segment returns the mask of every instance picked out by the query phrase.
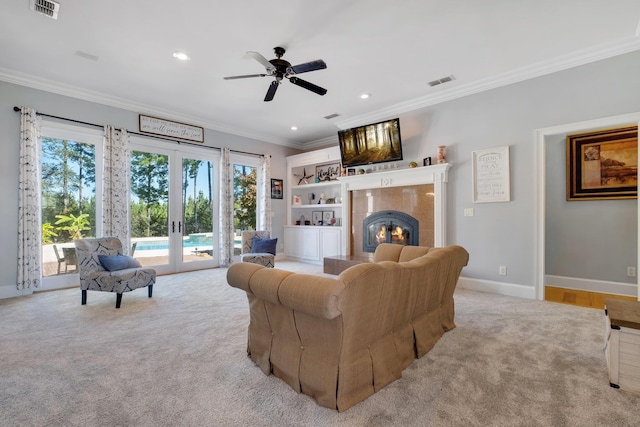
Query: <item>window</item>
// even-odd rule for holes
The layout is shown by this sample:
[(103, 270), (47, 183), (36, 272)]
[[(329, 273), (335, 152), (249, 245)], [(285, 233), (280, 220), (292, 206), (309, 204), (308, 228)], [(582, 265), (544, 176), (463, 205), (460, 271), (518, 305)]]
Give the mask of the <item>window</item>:
[(102, 148), (102, 131), (90, 130), (79, 127), (50, 123), (43, 123), (40, 143), (41, 157), (42, 206), (41, 214), (42, 228), (42, 267), (43, 277), (57, 276), (77, 272), (77, 264), (73, 240), (80, 238), (101, 236), (101, 208)]

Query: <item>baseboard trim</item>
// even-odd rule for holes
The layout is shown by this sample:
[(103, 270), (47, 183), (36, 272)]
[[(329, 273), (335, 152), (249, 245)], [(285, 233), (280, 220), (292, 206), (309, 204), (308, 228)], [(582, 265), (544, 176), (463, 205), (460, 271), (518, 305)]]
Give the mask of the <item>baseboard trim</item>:
[(545, 285), (560, 288), (561, 288), (608, 294), (636, 297), (638, 296), (638, 285), (628, 283), (604, 281), (571, 277), (550, 275), (545, 275)]
[(4, 299), (18, 297), (32, 294), (34, 290), (30, 289), (18, 290), (15, 285), (10, 285), (6, 286), (0, 286), (0, 299)]
[(457, 286), (461, 288), (466, 289), (509, 296), (531, 299), (535, 299), (535, 288), (531, 286), (527, 286), (516, 284), (469, 278), (460, 276), (458, 281)]

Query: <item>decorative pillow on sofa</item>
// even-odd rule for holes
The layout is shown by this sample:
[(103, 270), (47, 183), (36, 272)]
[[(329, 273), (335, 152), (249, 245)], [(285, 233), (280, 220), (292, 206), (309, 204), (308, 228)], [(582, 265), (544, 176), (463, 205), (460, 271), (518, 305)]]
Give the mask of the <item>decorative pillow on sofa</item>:
[(252, 237), (252, 253), (268, 253), (276, 255), (277, 238), (271, 239), (262, 238), (256, 237)]
[(139, 261), (132, 257), (124, 255), (98, 255), (99, 260), (105, 270), (110, 271), (116, 271), (131, 268), (142, 267)]

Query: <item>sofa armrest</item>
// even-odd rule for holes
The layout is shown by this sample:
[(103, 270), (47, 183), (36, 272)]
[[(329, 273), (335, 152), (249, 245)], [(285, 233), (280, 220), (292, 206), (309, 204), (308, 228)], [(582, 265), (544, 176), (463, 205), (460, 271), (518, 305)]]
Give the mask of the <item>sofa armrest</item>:
[(230, 266), (227, 272), (227, 281), (230, 286), (238, 288), (252, 294), (252, 292), (249, 286), (250, 280), (253, 275), (257, 271), (266, 268), (261, 265), (250, 263), (237, 263)]
[(296, 274), (284, 279), (279, 289), (278, 293), (281, 304), (295, 310), (304, 312), (313, 316), (331, 319), (338, 317), (341, 313), (338, 307), (338, 299), (345, 286), (343, 282), (334, 278), (308, 274)]

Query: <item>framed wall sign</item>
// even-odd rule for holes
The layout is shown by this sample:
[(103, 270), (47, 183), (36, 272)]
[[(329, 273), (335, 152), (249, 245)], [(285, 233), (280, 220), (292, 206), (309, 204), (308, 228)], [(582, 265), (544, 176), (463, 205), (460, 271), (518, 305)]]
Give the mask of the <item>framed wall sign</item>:
[(637, 199), (638, 165), (638, 126), (627, 127), (594, 131), (566, 136), (567, 150), (567, 200), (630, 199)]
[(473, 203), (493, 202), (499, 202), (510, 201), (510, 181), (509, 158), (509, 146), (498, 147), (474, 151), (472, 153)]
[(336, 163), (316, 166), (316, 177), (320, 182), (324, 181), (335, 180), (340, 176), (341, 172), (341, 163)]
[(139, 126), (140, 132), (145, 133), (158, 135), (189, 141), (204, 142), (204, 130), (202, 127), (190, 125), (165, 119), (157, 118), (140, 114), (139, 117)]

